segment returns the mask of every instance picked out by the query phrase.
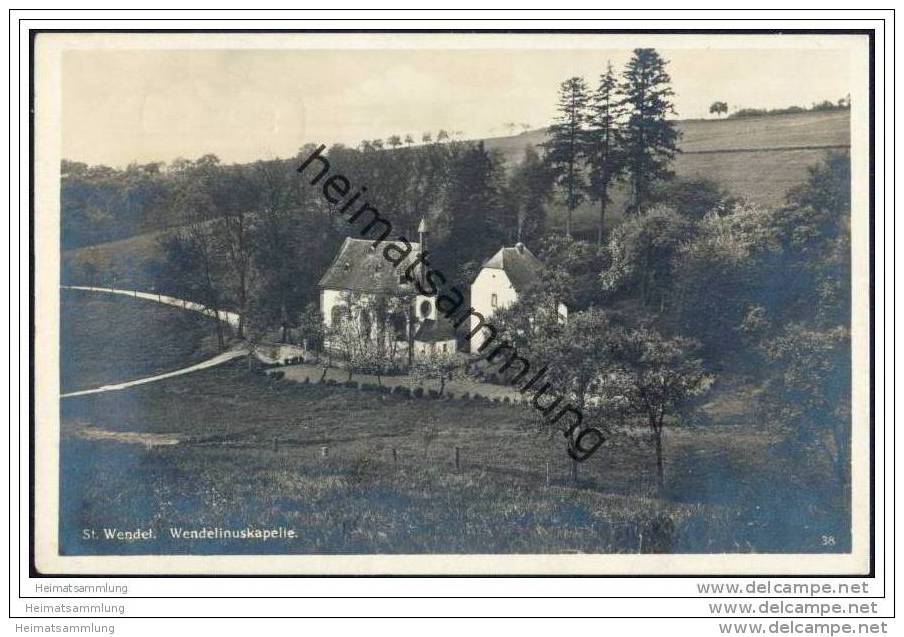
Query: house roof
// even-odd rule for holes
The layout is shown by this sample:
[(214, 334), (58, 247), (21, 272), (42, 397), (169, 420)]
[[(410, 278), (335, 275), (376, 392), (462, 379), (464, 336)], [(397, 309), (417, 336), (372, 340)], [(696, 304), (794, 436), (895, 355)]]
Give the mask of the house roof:
[(544, 267), (541, 261), (521, 242), (512, 247), (504, 247), (483, 263), (482, 268), (493, 268), (505, 271), (516, 291), (522, 292), (533, 283), (537, 282)]
[(372, 240), (346, 238), (332, 264), (319, 282), (320, 287), (333, 289), (392, 293), (400, 290), (403, 284), (399, 282), (399, 277), (416, 258), (420, 250), (420, 243), (410, 242), (411, 250), (405, 260), (396, 269), (384, 255), (384, 251), (389, 244), (404, 246), (400, 241), (387, 241), (374, 247)]

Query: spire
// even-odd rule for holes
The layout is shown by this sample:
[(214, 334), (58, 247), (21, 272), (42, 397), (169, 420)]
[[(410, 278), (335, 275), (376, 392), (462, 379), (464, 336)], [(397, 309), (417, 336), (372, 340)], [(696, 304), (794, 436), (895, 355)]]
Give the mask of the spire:
[[(418, 234), (421, 254), (427, 255), (427, 241), (429, 233), (425, 218), (422, 217), (418, 226)], [(418, 275), (422, 284), (426, 283), (427, 265), (422, 261), (418, 269)]]

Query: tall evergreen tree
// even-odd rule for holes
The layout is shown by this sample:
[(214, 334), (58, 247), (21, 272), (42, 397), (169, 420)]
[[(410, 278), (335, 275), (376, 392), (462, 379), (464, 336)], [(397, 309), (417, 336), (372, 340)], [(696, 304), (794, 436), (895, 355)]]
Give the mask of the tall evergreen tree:
[(486, 150), (482, 141), (467, 147), (453, 159), (444, 199), (443, 218), (439, 220), (441, 225), (448, 229), (442, 247), (436, 247), (435, 259), (447, 275), (455, 274), (461, 284), (468, 284), (479, 269), (481, 261), (501, 247), (506, 239), (505, 229), (513, 226), (511, 204), (504, 198), (504, 168), (500, 157)]
[(677, 145), (679, 133), (672, 122), (666, 119), (669, 114), (675, 113), (671, 98), (674, 94), (670, 86), (671, 79), (666, 70), (666, 62), (653, 48), (637, 48), (623, 73), (621, 88), (628, 114), (624, 130), (626, 168), (629, 174), (632, 191), (631, 209), (636, 212), (644, 209), (648, 203), (652, 184), (657, 180), (670, 178), (673, 174), (669, 169), (671, 161), (679, 151)]
[(509, 200), (515, 205), (517, 216), (517, 225), (511, 234), (514, 241), (532, 244), (542, 237), (546, 222), (546, 206), (552, 191), (552, 175), (547, 164), (543, 162), (533, 147), (529, 146), (525, 150), (523, 161), (514, 170), (509, 181)]
[(592, 199), (599, 202), (600, 212), (597, 239), (598, 244), (602, 245), (604, 237), (606, 208), (610, 202), (609, 189), (624, 168), (623, 140), (620, 128), (621, 98), (618, 92), (618, 83), (610, 61), (606, 73), (601, 75), (599, 87), (593, 95), (589, 120), (588, 164), (590, 168), (590, 191)]
[(586, 185), (581, 169), (581, 165), (586, 143), (586, 135), (587, 109), (589, 101), (588, 89), (582, 77), (572, 77), (561, 84), (559, 93), (558, 116), (547, 132), (549, 139), (544, 145), (546, 149), (546, 160), (553, 170), (556, 184), (564, 190), (567, 211), (566, 224), (566, 235), (571, 236), (572, 216), (574, 210), (580, 202)]

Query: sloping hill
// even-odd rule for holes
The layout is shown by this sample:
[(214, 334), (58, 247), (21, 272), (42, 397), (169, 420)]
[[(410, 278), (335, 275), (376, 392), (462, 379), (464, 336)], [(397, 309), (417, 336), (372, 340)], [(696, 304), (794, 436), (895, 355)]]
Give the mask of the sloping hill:
[[(850, 111), (831, 111), (718, 120), (687, 120), (677, 122), (681, 135), (681, 153), (676, 160), (673, 168), (679, 177), (695, 177), (712, 179), (735, 195), (765, 206), (781, 206), (788, 189), (804, 181), (808, 167), (821, 161), (828, 149), (848, 147), (850, 143)], [(537, 146), (545, 141), (545, 131), (541, 129), (513, 136), (487, 139), (484, 143), (488, 149), (501, 151), (509, 163), (520, 163), (526, 146)], [(592, 228), (597, 218), (596, 206), (585, 204), (575, 211), (575, 227), (579, 230)], [(627, 198), (625, 188), (620, 188), (613, 194), (612, 219), (617, 219), (623, 211)], [(555, 223), (560, 220), (563, 211), (557, 211)]]
[[(735, 195), (765, 206), (781, 205), (788, 190), (806, 179), (808, 167), (820, 163), (829, 148), (842, 148), (850, 145), (850, 119), (848, 110), (764, 116), (738, 119), (678, 121), (682, 151), (673, 166), (678, 176), (712, 179)], [(118, 241), (66, 252), (65, 257), (70, 264), (91, 260), (106, 271), (108, 265), (131, 260), (140, 263), (156, 252), (159, 233), (150, 233)], [(526, 146), (537, 146), (545, 140), (545, 130), (535, 130), (513, 136), (485, 139), (486, 148), (500, 151), (512, 166), (521, 161)], [(587, 203), (575, 210), (574, 227), (577, 233), (593, 234), (598, 215), (597, 206)], [(622, 216), (628, 193), (623, 186), (615, 189), (608, 217), (614, 224)], [(555, 227), (564, 226), (564, 210), (554, 205), (550, 213), (550, 222)]]

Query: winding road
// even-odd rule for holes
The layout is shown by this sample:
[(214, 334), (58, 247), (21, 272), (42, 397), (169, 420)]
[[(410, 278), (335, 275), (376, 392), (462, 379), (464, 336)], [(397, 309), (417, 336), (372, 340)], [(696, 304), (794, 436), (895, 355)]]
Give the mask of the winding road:
[(234, 327), (238, 327), (239, 321), (239, 314), (223, 310), (218, 311), (201, 304), (160, 294), (111, 288), (62, 285), (61, 289), (77, 290), (113, 294), (143, 299), (201, 313), (223, 321)]
[[(60, 394), (60, 398), (66, 398), (114, 391), (178, 376), (213, 367), (248, 354), (249, 350), (244, 344), (205, 361), (177, 370), (156, 375), (115, 384), (106, 385), (97, 388)], [(134, 298), (139, 298), (201, 313), (223, 321), (234, 327), (238, 327), (239, 315), (233, 312), (212, 310), (204, 305), (168, 296), (130, 290), (124, 290), (84, 286), (60, 286), (64, 289), (86, 291), (101, 293), (116, 294)]]

